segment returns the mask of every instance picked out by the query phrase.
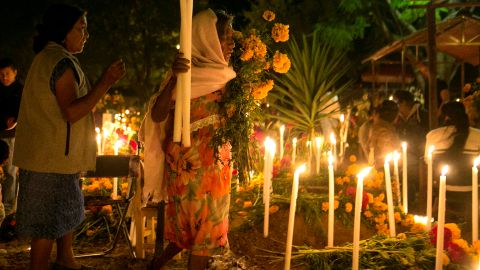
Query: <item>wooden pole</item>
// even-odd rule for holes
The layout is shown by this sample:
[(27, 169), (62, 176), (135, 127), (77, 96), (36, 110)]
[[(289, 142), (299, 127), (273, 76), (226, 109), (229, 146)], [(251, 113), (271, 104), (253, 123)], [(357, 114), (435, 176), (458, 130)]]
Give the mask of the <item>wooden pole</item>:
[(428, 45), (427, 50), (428, 54), (428, 58), (429, 74), (428, 78), (429, 82), (429, 102), (429, 120), (430, 130), (436, 128), (438, 124), (437, 113), (438, 102), (437, 101), (437, 90), (436, 92), (437, 85), (436, 81), (437, 73), (436, 45), (436, 35), (435, 12), (435, 7), (432, 2), (428, 6), (426, 16), (427, 14), (427, 19)]

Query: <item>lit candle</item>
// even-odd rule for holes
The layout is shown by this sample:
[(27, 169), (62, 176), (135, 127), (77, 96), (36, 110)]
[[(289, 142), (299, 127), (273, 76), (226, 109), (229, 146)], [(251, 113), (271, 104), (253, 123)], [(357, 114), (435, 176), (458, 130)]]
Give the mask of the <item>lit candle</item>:
[(414, 215), (414, 223), (417, 224), (422, 224), (420, 225), (426, 226), (427, 224), (427, 217), (425, 216)]
[(280, 154), (279, 159), (281, 160), (283, 158), (284, 152), (284, 137), (285, 125), (281, 125), (280, 128)]
[(354, 225), (353, 246), (352, 266), (352, 270), (359, 270), (359, 250), (360, 234), (361, 212), (362, 207), (363, 189), (363, 181), (364, 177), (368, 174), (372, 167), (367, 167), (360, 172), (357, 176), (357, 185), (355, 201)]
[(443, 266), (443, 261), (444, 239), (445, 215), (445, 206), (446, 178), (446, 174), (448, 171), (448, 166), (444, 166), (442, 169), (442, 173), (440, 177), (439, 190), (438, 211), (437, 232), (436, 255), (436, 259), (435, 270), (442, 270)]
[(401, 196), (400, 187), (399, 174), (398, 161), (400, 157), (400, 155), (396, 149), (393, 153), (394, 173), (394, 180), (396, 185), (397, 201), (398, 205), (402, 204), (401, 203)]
[(340, 128), (339, 132), (340, 142), (340, 147), (339, 156), (342, 157), (343, 157), (344, 141), (345, 143), (343, 135), (345, 126), (344, 125), (345, 120), (345, 116), (346, 115), (342, 114), (340, 116)]
[(402, 145), (402, 186), (403, 204), (405, 213), (408, 213), (408, 189), (407, 162), (407, 144), (406, 142), (402, 142), (401, 147)]
[(336, 144), (336, 140), (334, 132), (331, 132), (330, 135), (331, 150), (333, 154), (333, 156), (335, 160), (337, 159)]
[(294, 174), (291, 197), (289, 216), (288, 224), (287, 237), (286, 245), (285, 260), (285, 265), (284, 270), (290, 270), (291, 253), (292, 249), (293, 236), (294, 222), (296, 206), (296, 202), (298, 191), (299, 179), (299, 175), (306, 171), (306, 166), (307, 165), (303, 164), (297, 168)]
[(431, 229), (432, 209), (432, 203), (433, 181), (433, 153), (435, 149), (435, 145), (430, 145), (428, 149), (427, 158), (427, 212), (427, 222), (426, 229), (429, 230)]
[(292, 160), (291, 164), (294, 166), (295, 165), (296, 157), (296, 153), (297, 139), (295, 136), (292, 141)]
[(478, 240), (478, 166), (480, 162), (480, 156), (476, 158), (475, 157), (474, 163), (472, 169), (472, 243), (473, 243)]
[(306, 142), (308, 153), (307, 170), (309, 174), (311, 173), (312, 169), (312, 164), (311, 166), (312, 160), (312, 143), (310, 140)]
[(334, 245), (334, 179), (333, 156), (329, 153), (328, 160), (328, 164), (329, 186), (329, 203), (328, 222), (328, 247), (333, 247)]
[(95, 129), (96, 135), (97, 151), (97, 155), (102, 155), (102, 136), (100, 132), (100, 128), (96, 127)]
[(117, 140), (114, 145), (114, 155), (119, 155), (119, 150), (123, 144), (123, 141), (121, 140)]
[(316, 170), (317, 176), (320, 172), (320, 168), (321, 154), (321, 150), (323, 143), (323, 137), (317, 137), (315, 138), (316, 146), (316, 153), (315, 157), (316, 163)]
[(271, 182), (273, 166), (273, 161), (275, 153), (276, 148), (276, 144), (271, 138), (267, 137), (264, 143), (265, 147), (264, 175), (263, 201), (264, 203), (264, 237), (268, 237), (269, 229), (269, 207), (271, 187)]
[(388, 215), (389, 225), (390, 237), (395, 237), (396, 235), (396, 231), (394, 214), (393, 199), (391, 180), (390, 171), (390, 163), (389, 163), (392, 157), (391, 153), (386, 156), (384, 167), (385, 180), (386, 190), (387, 199), (388, 211)]

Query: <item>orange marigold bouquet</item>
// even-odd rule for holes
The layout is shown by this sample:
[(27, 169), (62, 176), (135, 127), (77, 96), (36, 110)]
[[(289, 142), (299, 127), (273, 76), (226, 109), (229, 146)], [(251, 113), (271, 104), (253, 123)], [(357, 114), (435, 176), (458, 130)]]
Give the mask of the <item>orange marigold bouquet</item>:
[(222, 115), (222, 126), (217, 131), (212, 141), (212, 147), (216, 149), (225, 143), (230, 143), (232, 147), (232, 155), (234, 159), (234, 165), (238, 171), (238, 176), (242, 181), (248, 177), (248, 172), (252, 170), (250, 163), (250, 138), (253, 131), (254, 120), (259, 118), (261, 109), (260, 104), (274, 86), (274, 82), (271, 73), (287, 73), (291, 65), (288, 55), (277, 49), (279, 43), (289, 41), (289, 26), (275, 21), (276, 17), (274, 12), (267, 10), (262, 14), (263, 24), (259, 27), (242, 32), (236, 31), (234, 35), (236, 47), (232, 57), (232, 65), (237, 74), (236, 78), (227, 84), (227, 90), (220, 103)]

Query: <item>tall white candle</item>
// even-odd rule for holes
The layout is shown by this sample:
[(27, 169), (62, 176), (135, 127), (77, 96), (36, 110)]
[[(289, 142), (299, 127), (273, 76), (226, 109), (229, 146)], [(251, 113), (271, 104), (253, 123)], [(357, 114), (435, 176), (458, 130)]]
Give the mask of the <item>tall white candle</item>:
[(396, 231), (394, 213), (393, 198), (391, 181), (390, 170), (390, 163), (389, 163), (392, 157), (392, 154), (388, 154), (386, 157), (384, 165), (385, 180), (388, 210), (388, 215), (389, 225), (390, 237), (395, 237), (396, 235)]
[(280, 151), (279, 155), (280, 155), (279, 157), (280, 161), (283, 157), (284, 153), (284, 139), (285, 125), (281, 125), (279, 129), (280, 133)]
[(400, 155), (396, 149), (393, 153), (394, 174), (394, 179), (396, 186), (397, 200), (397, 204), (400, 205), (401, 203), (401, 196), (400, 187), (399, 174), (398, 161), (400, 157)]
[(331, 132), (330, 135), (331, 150), (333, 154), (334, 159), (337, 160), (337, 156), (336, 143), (336, 138), (334, 132)]
[(312, 171), (312, 150), (313, 152), (312, 147), (312, 143), (310, 140), (306, 142), (308, 153), (307, 170), (307, 171), (310, 175)]
[(321, 154), (321, 150), (323, 143), (323, 137), (317, 137), (315, 138), (316, 152), (315, 156), (316, 166), (316, 173), (317, 175), (320, 174), (320, 168)]
[(288, 224), (287, 237), (286, 245), (285, 260), (284, 270), (290, 270), (291, 256), (293, 237), (294, 222), (296, 206), (296, 202), (298, 191), (299, 179), (299, 175), (306, 171), (306, 166), (307, 165), (303, 164), (297, 168), (294, 174), (291, 197), (289, 216)]
[(95, 129), (96, 133), (97, 152), (97, 155), (102, 155), (102, 145), (101, 147), (102, 141), (102, 136), (100, 132), (100, 128), (96, 127)]
[(296, 158), (296, 151), (297, 143), (297, 139), (295, 136), (292, 141), (292, 160), (291, 164), (294, 166), (295, 166)]
[(432, 209), (432, 203), (433, 181), (433, 153), (435, 149), (435, 145), (430, 145), (428, 149), (427, 158), (427, 208), (426, 212), (427, 216), (427, 222), (426, 229), (429, 230), (431, 229)]
[(273, 161), (276, 147), (275, 143), (271, 138), (267, 137), (264, 143), (265, 147), (264, 175), (264, 187), (263, 191), (264, 213), (264, 237), (268, 237), (269, 231), (269, 216), (271, 184), (272, 173), (273, 167)]
[(367, 167), (360, 172), (357, 176), (357, 185), (355, 201), (354, 225), (353, 246), (352, 266), (352, 270), (359, 270), (359, 249), (360, 235), (361, 213), (362, 208), (363, 188), (363, 181), (364, 177), (368, 174), (372, 167)]
[(344, 139), (343, 135), (345, 127), (345, 116), (346, 115), (342, 114), (340, 116), (340, 126), (339, 133), (340, 145), (339, 156), (342, 157), (343, 157), (344, 153), (343, 151), (344, 149)]
[(333, 247), (334, 245), (334, 196), (335, 192), (334, 185), (334, 175), (333, 160), (333, 156), (330, 154), (328, 158), (328, 164), (329, 186), (329, 202), (328, 223), (328, 242), (327, 246), (329, 247)]
[(402, 142), (401, 147), (402, 145), (402, 192), (403, 198), (402, 200), (405, 213), (408, 213), (408, 187), (407, 158), (407, 144), (406, 142)]
[(472, 243), (473, 243), (478, 240), (478, 166), (480, 162), (480, 156), (476, 158), (475, 158), (473, 167), (472, 168)]
[(443, 261), (444, 239), (445, 216), (445, 212), (446, 180), (446, 174), (448, 171), (448, 164), (442, 168), (442, 173), (440, 177), (439, 190), (438, 212), (437, 231), (436, 255), (436, 259), (435, 270), (442, 270), (443, 266)]

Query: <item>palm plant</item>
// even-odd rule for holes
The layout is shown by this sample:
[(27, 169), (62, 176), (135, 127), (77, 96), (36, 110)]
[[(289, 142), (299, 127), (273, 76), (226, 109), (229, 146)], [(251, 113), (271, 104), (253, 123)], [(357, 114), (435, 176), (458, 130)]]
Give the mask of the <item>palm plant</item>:
[(344, 91), (350, 88), (353, 81), (346, 77), (352, 66), (347, 58), (346, 51), (339, 49), (325, 43), (321, 42), (318, 32), (314, 32), (310, 38), (305, 35), (303, 35), (301, 47), (293, 37), (289, 43), (289, 55), (292, 66), (289, 72), (280, 76), (275, 76), (275, 86), (269, 95), (271, 105), (276, 112), (270, 116), (282, 122), (293, 126), (294, 132), (299, 133), (305, 133), (310, 139), (314, 136), (316, 128), (320, 126), (321, 118), (328, 117), (340, 111), (336, 98), (341, 96)]

